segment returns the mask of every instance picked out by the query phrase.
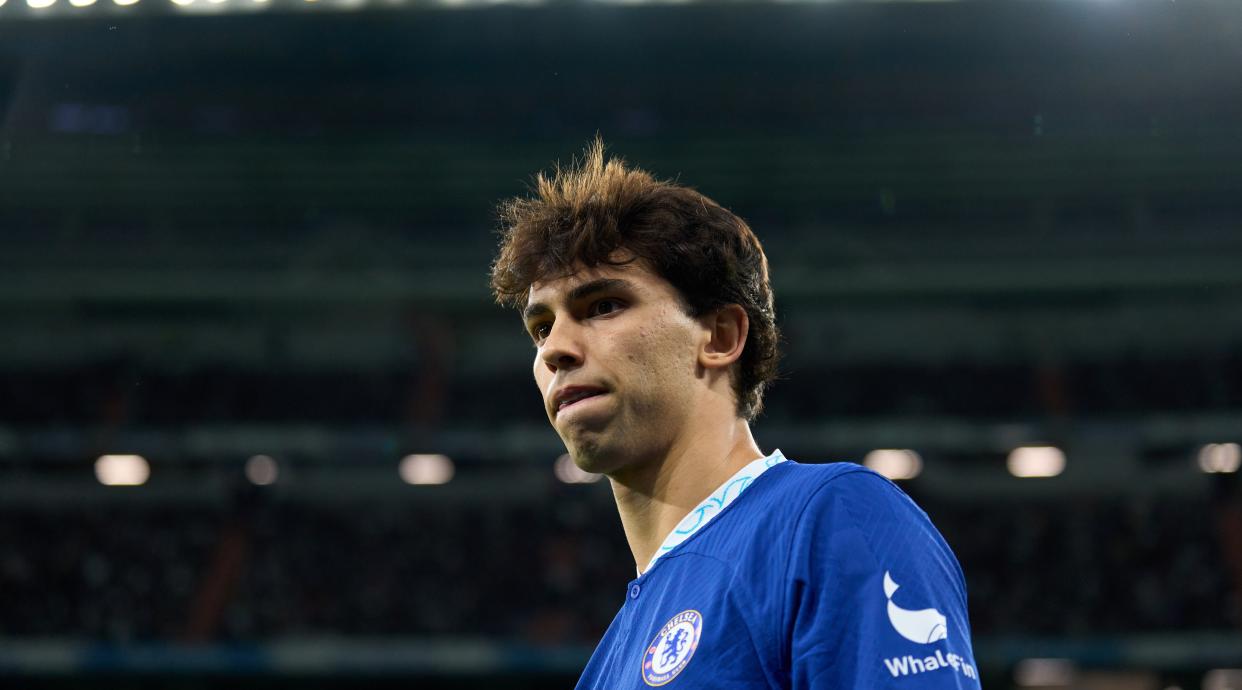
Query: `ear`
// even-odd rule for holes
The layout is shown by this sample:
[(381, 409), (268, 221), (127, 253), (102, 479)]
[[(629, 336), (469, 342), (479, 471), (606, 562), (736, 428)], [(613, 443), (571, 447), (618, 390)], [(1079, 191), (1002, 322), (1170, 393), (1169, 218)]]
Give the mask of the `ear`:
[(749, 328), (749, 319), (744, 309), (739, 304), (728, 304), (700, 318), (700, 322), (704, 329), (705, 341), (699, 355), (699, 364), (708, 369), (727, 369), (741, 357), (747, 339)]

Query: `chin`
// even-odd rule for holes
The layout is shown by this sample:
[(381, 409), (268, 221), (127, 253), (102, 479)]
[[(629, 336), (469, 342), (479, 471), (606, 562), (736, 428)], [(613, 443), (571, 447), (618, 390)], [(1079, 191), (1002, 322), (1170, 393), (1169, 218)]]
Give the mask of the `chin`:
[(571, 445), (567, 443), (567, 448), (576, 465), (583, 471), (598, 474), (607, 474), (615, 470), (623, 463), (616, 450), (600, 443), (597, 438), (592, 440)]

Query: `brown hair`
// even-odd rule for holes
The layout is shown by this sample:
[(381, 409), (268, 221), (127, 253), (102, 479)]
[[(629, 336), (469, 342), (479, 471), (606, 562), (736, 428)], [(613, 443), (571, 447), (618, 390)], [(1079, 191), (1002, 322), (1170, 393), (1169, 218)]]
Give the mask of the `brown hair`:
[[(749, 332), (733, 381), (738, 415), (752, 421), (761, 411), (763, 391), (776, 376), (779, 334), (776, 324), (766, 256), (757, 237), (742, 219), (693, 189), (657, 179), (617, 158), (605, 159), (603, 142), (597, 136), (581, 161), (565, 170), (558, 166), (551, 177), (536, 175), (534, 198), (511, 198), (500, 204), (501, 236), (499, 251), (491, 271), (491, 286), (498, 304), (522, 308), (534, 282), (572, 275), (579, 263), (588, 267), (640, 260), (680, 291), (688, 315), (697, 317), (729, 304), (739, 304), (749, 316)], [(619, 262), (614, 254), (623, 248), (631, 257)]]

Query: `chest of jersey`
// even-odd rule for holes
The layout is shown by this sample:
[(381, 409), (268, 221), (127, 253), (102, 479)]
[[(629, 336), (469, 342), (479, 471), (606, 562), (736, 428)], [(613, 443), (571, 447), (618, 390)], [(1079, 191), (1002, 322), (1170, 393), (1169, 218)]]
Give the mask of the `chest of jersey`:
[(645, 576), (631, 582), (623, 605), (588, 664), (577, 686), (579, 690), (639, 690), (652, 687), (681, 688), (763, 688), (771, 686), (748, 624), (744, 597), (732, 584), (733, 570), (715, 558), (687, 552), (666, 559)]

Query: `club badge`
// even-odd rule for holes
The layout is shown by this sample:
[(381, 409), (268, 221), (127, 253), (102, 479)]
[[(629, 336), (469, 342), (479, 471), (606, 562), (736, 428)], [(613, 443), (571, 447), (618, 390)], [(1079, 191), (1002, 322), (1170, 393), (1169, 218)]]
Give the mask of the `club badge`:
[(698, 645), (702, 630), (702, 616), (697, 610), (686, 610), (671, 618), (661, 629), (652, 641), (643, 658), (641, 671), (644, 682), (651, 687), (663, 686), (675, 678), (689, 663)]

